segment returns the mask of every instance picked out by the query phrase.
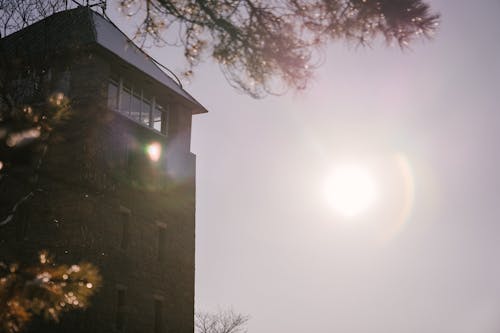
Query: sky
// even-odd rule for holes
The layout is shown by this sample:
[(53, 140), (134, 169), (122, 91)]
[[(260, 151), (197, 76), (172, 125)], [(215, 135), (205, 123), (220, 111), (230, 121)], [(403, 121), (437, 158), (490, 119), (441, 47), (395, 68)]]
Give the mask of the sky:
[[(429, 332), (452, 333), (498, 333), (500, 329), (500, 268), (497, 255), (500, 251), (500, 176), (500, 151), (496, 142), (500, 137), (499, 89), (500, 85), (500, 19), (500, 0), (433, 0), (428, 3), (443, 16), (435, 40), (414, 43), (411, 51), (377, 45), (363, 50), (338, 41), (329, 48), (325, 61), (306, 91), (257, 100), (237, 92), (228, 85), (216, 65), (208, 61), (199, 67), (193, 80), (185, 88), (211, 112), (194, 117), (191, 149), (197, 156), (196, 237), (196, 310), (215, 312), (226, 307), (250, 316), (248, 333), (288, 332), (397, 333)], [(333, 169), (348, 162), (369, 169), (377, 188), (377, 199), (367, 210), (352, 218), (346, 218), (334, 210), (326, 199), (324, 187)], [(156, 48), (147, 51), (174, 71), (182, 70), (182, 63), (170, 48)]]

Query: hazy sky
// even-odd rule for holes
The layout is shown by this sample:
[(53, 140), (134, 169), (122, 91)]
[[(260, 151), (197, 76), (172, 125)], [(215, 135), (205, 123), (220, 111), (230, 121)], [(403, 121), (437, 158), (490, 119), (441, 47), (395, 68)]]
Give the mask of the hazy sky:
[[(496, 333), (500, 332), (500, 160), (500, 110), (500, 0), (437, 0), (428, 2), (443, 15), (441, 28), (434, 41), (414, 44), (412, 52), (376, 45), (371, 49), (354, 49), (341, 42), (332, 46), (314, 81), (304, 93), (255, 100), (236, 92), (225, 81), (216, 65), (208, 62), (201, 66), (187, 90), (211, 112), (196, 117), (193, 124), (192, 150), (197, 156), (196, 307), (201, 310), (211, 311), (232, 306), (234, 310), (251, 315), (249, 333), (303, 332), (382, 333)], [(380, 192), (377, 201), (370, 210), (351, 220), (342, 218), (327, 205), (322, 186), (332, 168), (343, 162), (352, 162), (371, 168)], [(182, 68), (170, 49), (149, 50), (160, 61), (175, 70)]]

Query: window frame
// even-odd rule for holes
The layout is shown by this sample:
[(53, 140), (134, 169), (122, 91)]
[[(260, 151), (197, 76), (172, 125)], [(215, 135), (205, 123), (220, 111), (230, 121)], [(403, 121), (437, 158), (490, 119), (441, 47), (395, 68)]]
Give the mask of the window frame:
[(127, 288), (122, 285), (116, 285), (116, 307), (115, 328), (117, 332), (124, 332), (126, 328), (126, 318), (127, 310), (126, 303), (127, 305), (126, 296), (126, 292)]
[(130, 237), (131, 219), (132, 217), (131, 210), (125, 207), (121, 206), (120, 207), (121, 229), (120, 249), (125, 250), (129, 247), (130, 243)]
[[(111, 75), (107, 81), (107, 107), (110, 109), (123, 115), (137, 123), (167, 137), (170, 118), (170, 109), (164, 105), (157, 102), (155, 96), (133, 85), (129, 82), (120, 77), (119, 78), (115, 75)], [(118, 88), (116, 99), (110, 98), (109, 94), (111, 85)], [(159, 111), (161, 115), (160, 125), (159, 129), (155, 128), (155, 124), (159, 122), (154, 120), (155, 111)], [(139, 106), (139, 110), (135, 110), (134, 105), (134, 100)], [(147, 113), (142, 110), (144, 108), (148, 108)], [(128, 101), (124, 100), (127, 96)], [(143, 120), (147, 119), (147, 123)]]
[(164, 333), (165, 331), (164, 318), (164, 298), (161, 296), (156, 295), (153, 297), (154, 313), (154, 333)]
[(167, 258), (167, 224), (162, 222), (156, 221), (157, 231), (158, 232), (157, 237), (157, 261), (161, 263), (162, 263), (166, 262)]

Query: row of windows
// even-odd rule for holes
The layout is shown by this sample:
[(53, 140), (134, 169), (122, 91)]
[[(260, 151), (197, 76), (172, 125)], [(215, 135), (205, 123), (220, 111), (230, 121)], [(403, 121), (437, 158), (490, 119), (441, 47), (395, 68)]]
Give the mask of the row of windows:
[[(117, 300), (116, 319), (115, 325), (118, 332), (125, 332), (127, 311), (126, 310), (126, 297), (124, 288), (118, 288)], [(121, 249), (126, 250), (128, 247), (130, 242), (131, 226), (131, 221), (132, 215), (130, 210), (122, 206), (120, 209), (122, 221), (121, 237), (120, 244)], [(161, 263), (166, 259), (166, 225), (158, 222), (157, 258)], [(161, 333), (165, 331), (163, 320), (163, 301), (160, 299), (154, 299), (154, 333)]]
[[(126, 299), (125, 288), (122, 287), (117, 290), (117, 302), (115, 327), (118, 332), (125, 332), (127, 310), (126, 305)], [(154, 298), (154, 333), (163, 333), (165, 329), (164, 327), (163, 312), (163, 300), (160, 298)]]
[(108, 80), (108, 99), (107, 104), (110, 109), (117, 111), (123, 114), (137, 122), (142, 124), (166, 135), (167, 135), (169, 115), (168, 111), (164, 107), (157, 103), (155, 97), (140, 89), (139, 89), (120, 79), (112, 77)]
[[(126, 208), (122, 207), (121, 209), (122, 225), (120, 245), (120, 249), (126, 250), (128, 247), (130, 242), (131, 226), (131, 212)], [(163, 262), (166, 258), (166, 225), (158, 222), (157, 251), (157, 257), (158, 261)]]

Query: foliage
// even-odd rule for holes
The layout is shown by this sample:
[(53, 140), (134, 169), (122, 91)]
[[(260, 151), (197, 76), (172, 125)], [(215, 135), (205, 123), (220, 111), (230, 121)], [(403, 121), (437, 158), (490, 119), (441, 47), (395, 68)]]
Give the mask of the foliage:
[[(49, 55), (38, 55), (36, 59), (17, 57), (11, 57), (4, 44), (0, 44), (0, 162), (0, 180), (7, 175), (9, 169), (13, 169), (16, 160), (33, 169), (34, 177), (29, 177), (32, 184), (36, 183), (38, 171), (55, 128), (66, 121), (71, 115), (71, 108), (70, 101), (61, 90), (54, 86), (54, 83), (61, 84), (65, 82), (64, 73), (59, 73), (50, 69), (51, 60)], [(11, 26), (16, 20), (0, 16), (2, 24)], [(11, 2), (7, 2), (3, 9), (15, 5)], [(26, 14), (25, 20), (32, 19), (36, 16)], [(17, 5), (21, 8), (25, 2), (21, 1)]]
[[(140, 23), (134, 40), (144, 46), (148, 39), (158, 44), (182, 45), (188, 65), (185, 76), (192, 75), (194, 67), (208, 56), (218, 64), (231, 85), (255, 97), (262, 97), (269, 93), (279, 93), (289, 89), (305, 89), (316, 67), (320, 65), (325, 48), (331, 41), (346, 40), (362, 45), (367, 45), (379, 38), (406, 48), (415, 38), (428, 38), (436, 31), (439, 18), (423, 0), (207, 0), (119, 0), (121, 10), (128, 16), (132, 16)], [(32, 22), (37, 15), (42, 16), (68, 6), (68, 0), (23, 0), (2, 7), (2, 2), (9, 4), (8, 0), (0, 0), (0, 26), (5, 31), (14, 29), (16, 24), (21, 27)], [(97, 5), (112, 1), (94, 0), (90, 4)], [(30, 14), (14, 15), (9, 13), (21, 10)]]
[(202, 312), (196, 313), (195, 318), (195, 323), (196, 333), (242, 333), (246, 332), (245, 326), (249, 319), (249, 317), (241, 314), (236, 313), (231, 310), (227, 310), (216, 313), (210, 313)]
[(90, 297), (97, 291), (101, 284), (101, 277), (96, 267), (89, 263), (83, 261), (77, 265), (56, 265), (46, 252), (40, 252), (39, 261), (36, 265), (26, 267), (16, 264), (8, 264), (0, 262), (0, 332), (14, 333), (22, 331), (34, 317), (39, 315), (48, 320), (58, 321), (62, 313), (73, 310), (86, 308), (89, 304)]
[(0, 37), (4, 36), (9, 32), (18, 30), (28, 25), (37, 21), (41, 18), (46, 17), (56, 12), (66, 8), (65, 1), (55, 0), (23, 0), (19, 1), (5, 0), (0, 0)]
[[(17, 199), (6, 216), (1, 216), (0, 228), (13, 220), (19, 207), (26, 201), (32, 198), (39, 191), (38, 186), (39, 171), (56, 127), (70, 118), (71, 108), (69, 100), (63, 93), (53, 89), (50, 81), (61, 81), (57, 74), (47, 68), (48, 59), (42, 59), (23, 61), (17, 58), (11, 59), (0, 48), (0, 182), (5, 181), (9, 176), (22, 178), (29, 186), (30, 192)], [(29, 266), (24, 263), (0, 263), (0, 332), (12, 333), (22, 331), (34, 317), (39, 316), (49, 320), (58, 321), (62, 313), (70, 310), (87, 308), (89, 300), (101, 284), (101, 277), (96, 267), (89, 263), (83, 262), (76, 265), (56, 265), (46, 252), (40, 252), (38, 264)], [(0, 8), (23, 6), (28, 2), (0, 1)], [(41, 13), (37, 11), (35, 16), (26, 15), (20, 20), (27, 23)], [(15, 24), (2, 15), (3, 23)]]
[(185, 56), (192, 69), (207, 53), (219, 64), (229, 82), (234, 86), (256, 97), (288, 88), (301, 89), (306, 87), (313, 71), (317, 67), (322, 50), (328, 42), (343, 39), (364, 45), (380, 36), (390, 43), (394, 41), (404, 48), (415, 38), (421, 36), (428, 37), (435, 31), (439, 16), (430, 12), (429, 6), (420, 0), (282, 0), (265, 1), (257, 0), (193, 1), (173, 0), (121, 0), (122, 6), (128, 15), (133, 15), (144, 1), (146, 15), (138, 31), (138, 37), (144, 39), (150, 36), (156, 41), (162, 41), (164, 30), (180, 27), (180, 40), (185, 50)]
[(34, 196), (36, 191), (40, 170), (50, 142), (54, 140), (54, 129), (68, 120), (71, 115), (71, 105), (69, 100), (62, 92), (49, 93), (44, 80), (43, 70), (36, 70), (36, 68), (30, 68), (30, 75), (20, 80), (15, 80), (4, 72), (0, 73), (0, 178), (1, 182), (11, 175), (28, 171), (29, 177), (22, 177), (32, 190), (14, 205), (6, 217), (0, 220), (0, 227), (11, 221), (19, 205), (24, 201)]

